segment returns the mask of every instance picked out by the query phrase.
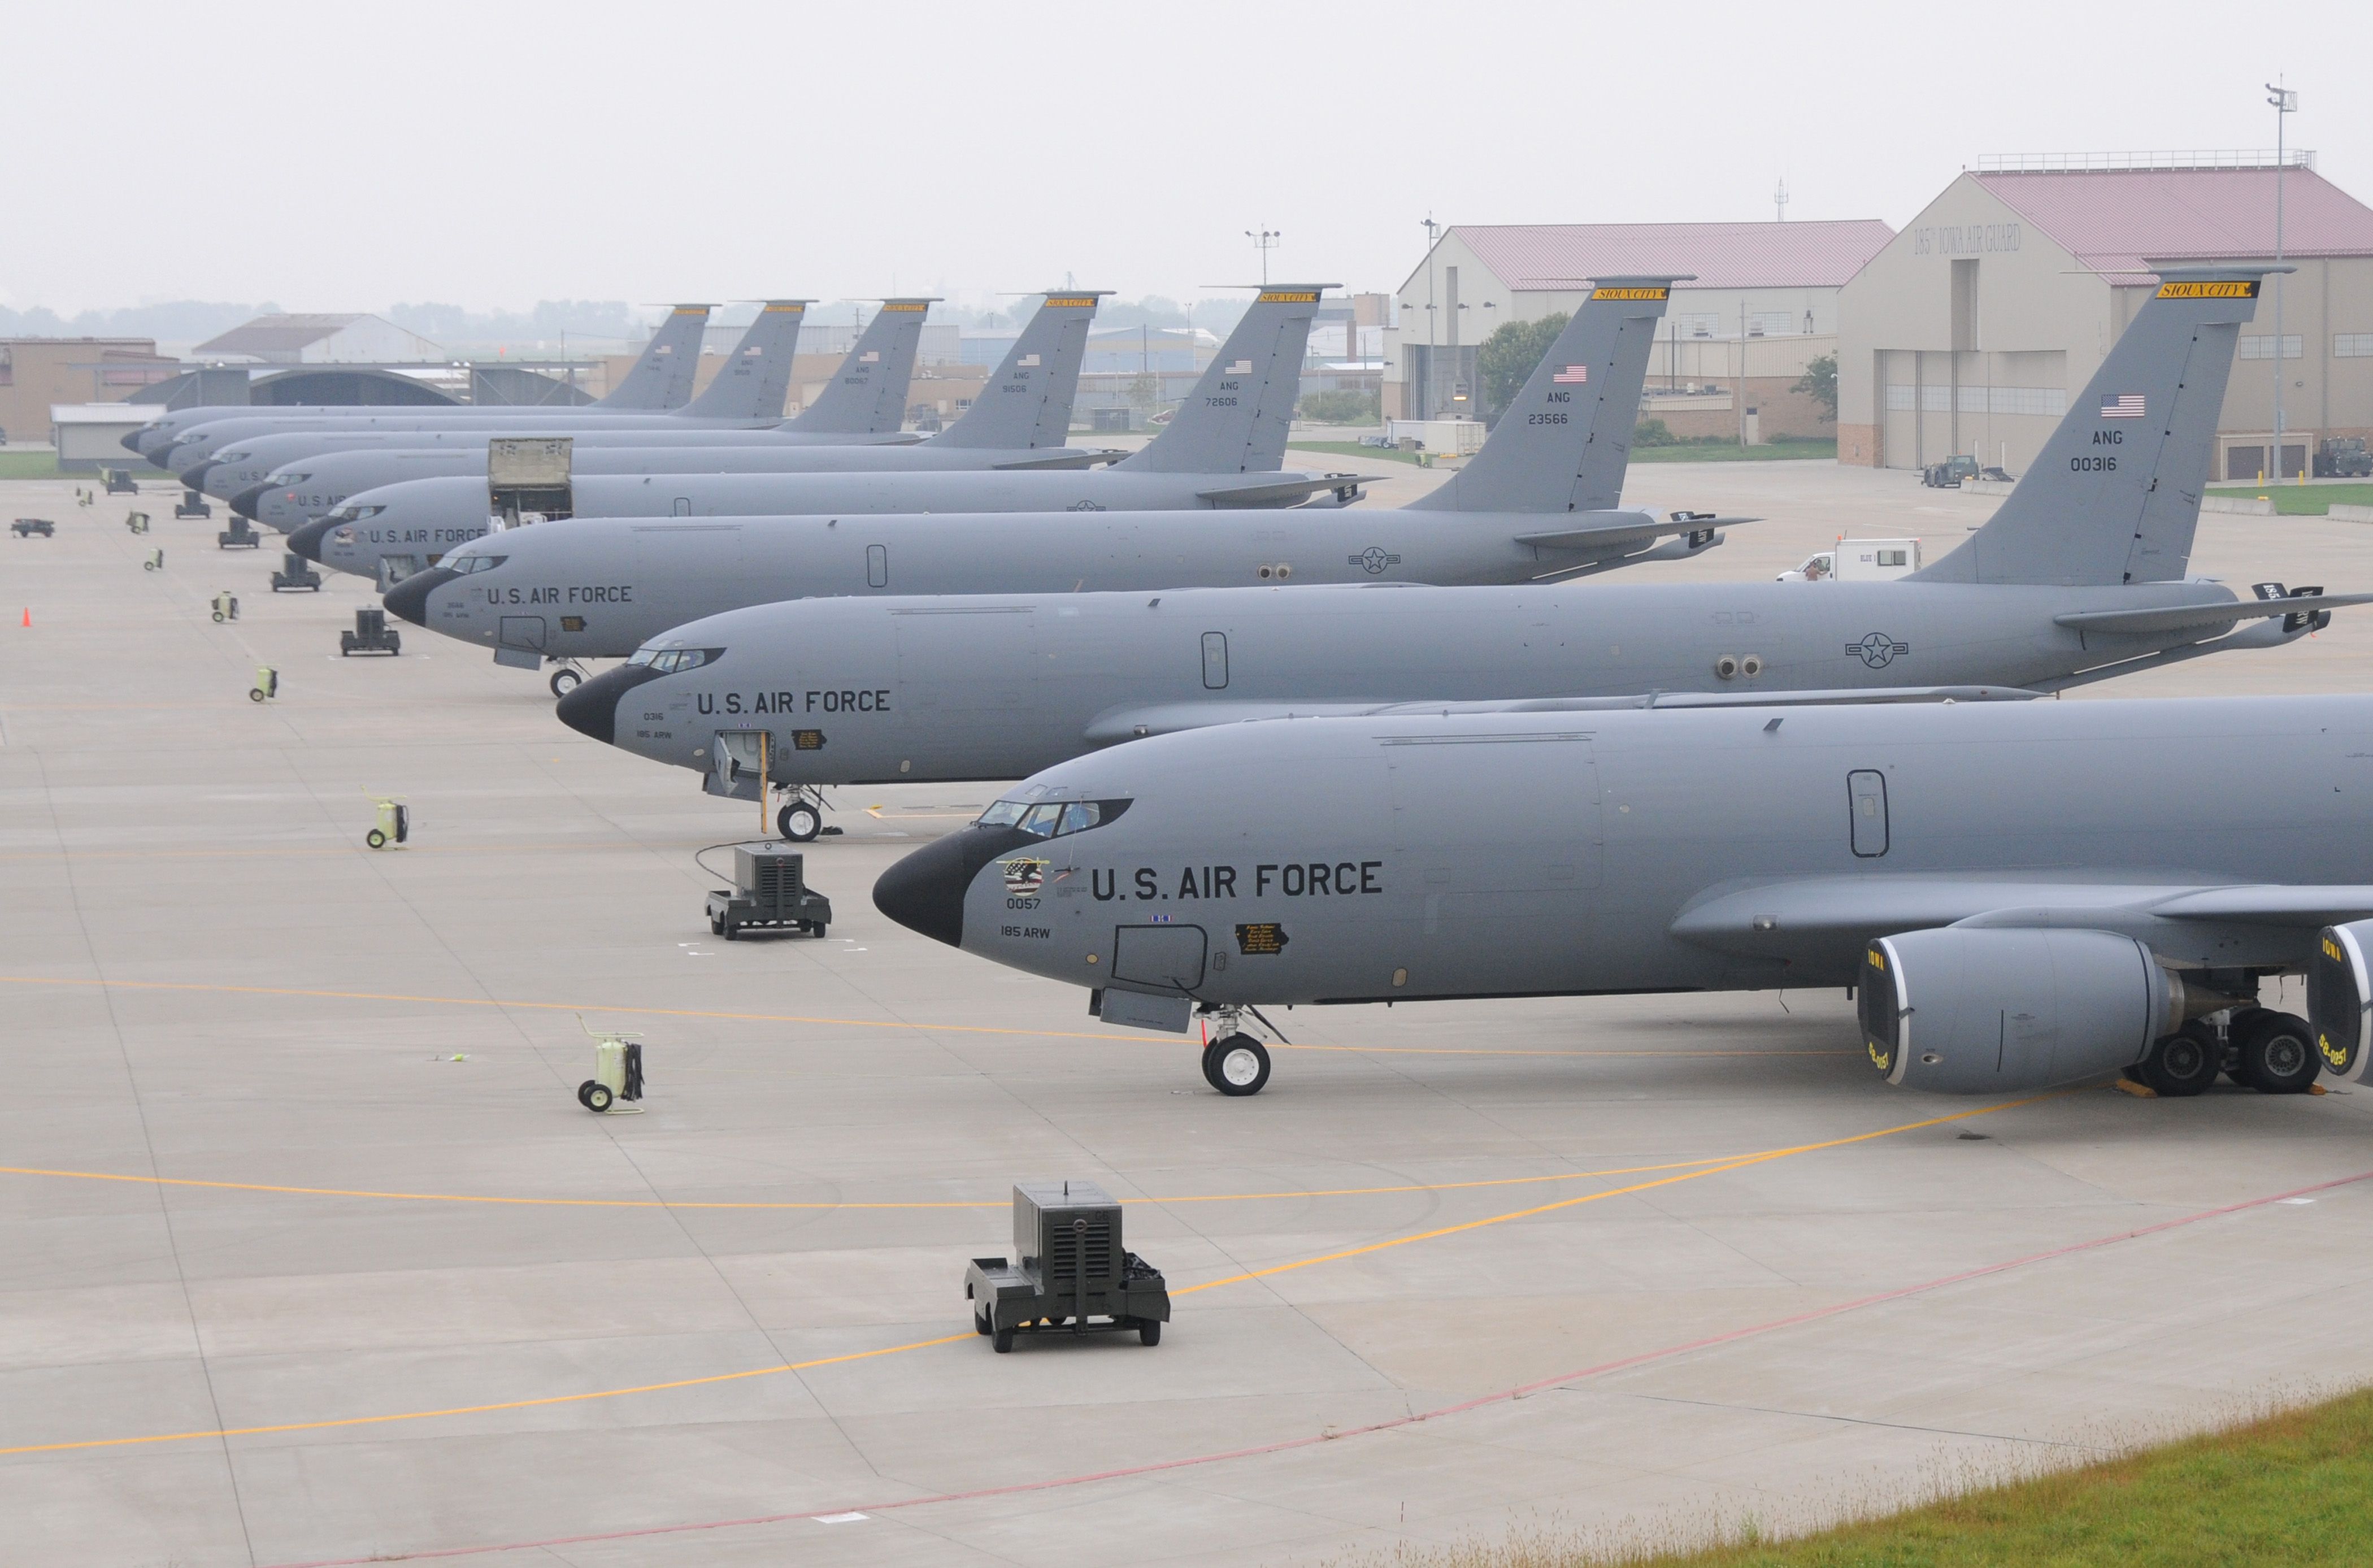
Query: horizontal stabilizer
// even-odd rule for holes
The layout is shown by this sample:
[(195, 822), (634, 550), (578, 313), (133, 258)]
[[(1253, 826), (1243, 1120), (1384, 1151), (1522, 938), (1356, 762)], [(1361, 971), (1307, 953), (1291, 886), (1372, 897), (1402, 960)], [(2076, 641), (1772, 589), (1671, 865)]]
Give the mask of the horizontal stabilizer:
[(2055, 624), (2081, 632), (2103, 634), (2142, 634), (2185, 630), (2249, 619), (2317, 614), (2339, 607), (2373, 603), (2373, 592), (2338, 595), (2296, 595), (2272, 599), (2242, 600), (2123, 611), (2073, 612), (2054, 617)]
[(1350, 474), (1285, 474), (1264, 483), (1227, 485), (1198, 492), (1198, 497), (1220, 508), (1265, 507), (1301, 500), (1317, 493), (1330, 491), (1355, 491), (1361, 486), (1378, 482), (1380, 476)]
[(1602, 552), (1609, 546), (1632, 540), (1642, 541), (1678, 533), (1709, 533), (1724, 526), (1762, 521), (1755, 517), (1677, 512), (1665, 519), (1642, 509), (1617, 509), (1573, 513), (1558, 529), (1516, 534), (1517, 543), (1546, 550)]
[(993, 469), (1003, 472), (1070, 470), (1083, 469), (1117, 461), (1128, 453), (1119, 449), (1075, 449), (1059, 448), (1047, 451), (1018, 454), (1011, 460), (993, 463)]

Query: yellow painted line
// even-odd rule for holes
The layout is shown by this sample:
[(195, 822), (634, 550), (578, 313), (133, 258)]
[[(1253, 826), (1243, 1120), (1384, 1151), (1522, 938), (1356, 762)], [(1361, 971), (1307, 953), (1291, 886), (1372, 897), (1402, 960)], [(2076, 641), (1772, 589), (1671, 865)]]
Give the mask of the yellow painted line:
[(369, 851), (359, 830), (350, 842), (308, 846), (264, 845), (212, 849), (98, 850), (58, 848), (0, 853), (0, 862), (72, 860), (77, 861), (124, 860), (193, 859), (258, 859), (361, 854), (403, 856), (456, 854), (481, 856), (512, 853), (561, 852), (581, 855), (604, 848), (645, 852), (672, 852), (672, 847), (654, 847), (605, 838), (546, 844), (523, 845), (499, 841), (428, 845), (407, 844), (392, 850)]
[[(958, 1342), (976, 1337), (969, 1331), (873, 1350), (706, 1376), (564, 1395), (433, 1410), (242, 1427), (0, 1447), (0, 1457), (365, 1426), (555, 1406), (751, 1379), (875, 1358)], [(1640, 1183), (1231, 1275), (1171, 1293), (1175, 1297), (1481, 1229), (1587, 1203), (1639, 1193), (1789, 1157), (1864, 1142), (2038, 1103), (2057, 1095), (2045, 1094), (1988, 1106), (1872, 1131), (1739, 1156), (1708, 1168)]]
[[(576, 1208), (683, 1210), (844, 1211), (1002, 1210), (1011, 1207), (1010, 1198), (984, 1200), (836, 1201), (691, 1200), (563, 1198), (418, 1192), (379, 1189), (349, 1189), (35, 1167), (0, 1166), (0, 1175), (220, 1190), (395, 1201)], [(1153, 1206), (1426, 1193), (1536, 1185), (1709, 1166), (1749, 1157), (1728, 1154), (1645, 1165), (1502, 1178), (1480, 1178), (1457, 1182), (1121, 1199), (1123, 1204)]]
[[(0, 975), (0, 984), (397, 1002), (463, 1007), (824, 1025), (942, 1034), (946, 1033), (1161, 1045), (1182, 1047), (1198, 1043), (1187, 1038), (1081, 1031), (1064, 1031), (700, 1010), (609, 1005), (596, 1002), (562, 1002), (180, 982), (153, 982)], [(1286, 1045), (1280, 1042), (1274, 1049), (1337, 1054), (1505, 1057), (1575, 1059), (1648, 1058), (1702, 1059), (1853, 1055), (1843, 1050), (1637, 1051), (1556, 1051), (1488, 1047), (1424, 1047), (1335, 1045)]]

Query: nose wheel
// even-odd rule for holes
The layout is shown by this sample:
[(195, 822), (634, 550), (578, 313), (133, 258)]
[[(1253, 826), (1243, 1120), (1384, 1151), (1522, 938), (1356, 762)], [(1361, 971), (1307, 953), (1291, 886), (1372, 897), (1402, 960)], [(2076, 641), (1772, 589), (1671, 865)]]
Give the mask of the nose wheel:
[(812, 842), (822, 834), (824, 827), (820, 803), (801, 795), (785, 804), (777, 813), (776, 820), (780, 837), (789, 841), (801, 843)]
[(1271, 1059), (1264, 1046), (1250, 1035), (1239, 1032), (1222, 1035), (1204, 1047), (1201, 1068), (1208, 1082), (1222, 1094), (1237, 1098), (1256, 1094), (1266, 1085), (1271, 1071)]
[(565, 697), (583, 683), (585, 677), (582, 671), (571, 665), (562, 665), (555, 670), (548, 682), (551, 692), (555, 698)]

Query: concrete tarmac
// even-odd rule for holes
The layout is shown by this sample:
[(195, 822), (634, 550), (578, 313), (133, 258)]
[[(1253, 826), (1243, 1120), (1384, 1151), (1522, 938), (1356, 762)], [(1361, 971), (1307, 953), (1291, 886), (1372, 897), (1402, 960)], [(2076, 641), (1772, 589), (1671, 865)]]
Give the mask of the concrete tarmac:
[[(623, 1564), (1343, 1562), (1508, 1530), (1783, 1529), (2016, 1466), (2056, 1462), (2373, 1376), (2373, 1349), (2346, 1330), (2373, 1306), (2373, 1096), (2271, 1099), (2234, 1088), (2168, 1103), (2094, 1088), (2005, 1105), (1904, 1094), (1868, 1071), (1843, 998), (1828, 992), (1294, 1011), (1267, 1092), (1228, 1101), (1202, 1084), (1190, 1042), (1103, 1028), (1076, 991), (1000, 970), (887, 925), (868, 895), (884, 865), (995, 798), (985, 784), (844, 790), (808, 868), (837, 912), (825, 940), (713, 940), (699, 848), (757, 833), (756, 811), (564, 729), (540, 680), (408, 626), (400, 659), (340, 659), (335, 641), (369, 587), (337, 576), (320, 595), (268, 592), (276, 551), (230, 555), (152, 490), (153, 534), (125, 532), (126, 498), (77, 509), (64, 483), (5, 484), (0, 517), (55, 517), (57, 537), (0, 542), (0, 1012), (8, 1023), (0, 1233), (0, 1560), (187, 1568), (396, 1560)], [(968, 1330), (965, 1260), (1008, 1250), (1012, 1181), (1086, 1176), (1129, 1200), (1128, 1239), (1180, 1293), (1164, 1341), (1031, 1342), (1000, 1358)], [(1993, 505), (1888, 474), (1803, 462), (1638, 467), (1632, 499), (1764, 515), (1711, 556), (1628, 575), (1707, 581), (1769, 577), (1845, 531), (1952, 542)], [(2194, 568), (2232, 579), (2373, 587), (2373, 528), (2211, 515)], [(2345, 612), (2307, 645), (2196, 662), (2087, 696), (2359, 689), (2373, 614)], [(638, 1031), (650, 1081), (640, 1116), (591, 1117), (572, 1097), (592, 1065), (588, 1028)], [(378, 796), (412, 806), (410, 846), (366, 849)], [(1378, 488), (1386, 505), (1436, 481), (1413, 470)], [(279, 668), (282, 696), (251, 702), (255, 665)], [(242, 614), (216, 625), (207, 601), (227, 587)]]

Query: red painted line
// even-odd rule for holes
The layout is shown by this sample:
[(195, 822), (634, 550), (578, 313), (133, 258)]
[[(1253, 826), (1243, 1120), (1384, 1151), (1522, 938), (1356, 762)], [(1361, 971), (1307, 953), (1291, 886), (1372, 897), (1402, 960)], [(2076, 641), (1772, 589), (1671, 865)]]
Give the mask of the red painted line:
[(869, 1504), (500, 1543), (276, 1564), (272, 1568), (363, 1568), (367, 1564), (457, 1558), (808, 1520), (848, 1513), (873, 1514), (1074, 1487), (1285, 1452), (1400, 1429), (1517, 1399), (1557, 1387), (1760, 1336), (2284, 1201), (2373, 1179), (2370, 1171), (2219, 1207), (1879, 1293), (1547, 1377), (1432, 1410), (1345, 1430), (1070, 1476)]

